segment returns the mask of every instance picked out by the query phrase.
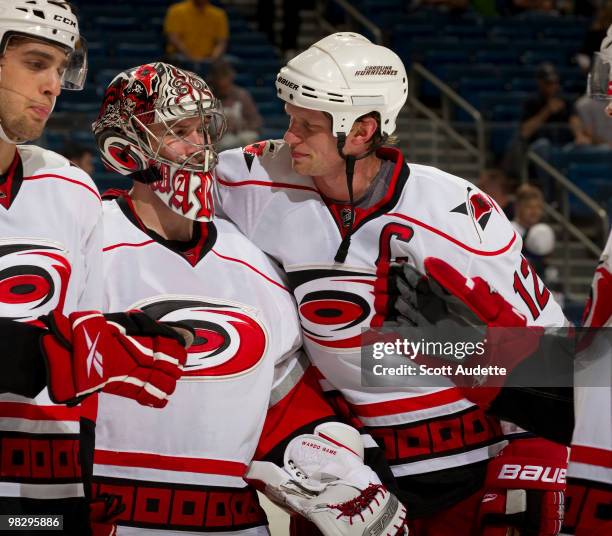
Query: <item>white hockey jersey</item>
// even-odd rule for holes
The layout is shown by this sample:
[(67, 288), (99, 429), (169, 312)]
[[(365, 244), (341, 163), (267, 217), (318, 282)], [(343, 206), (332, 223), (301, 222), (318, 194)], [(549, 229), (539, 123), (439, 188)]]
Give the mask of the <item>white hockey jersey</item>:
[[(566, 514), (564, 532), (580, 535), (594, 533), (596, 529), (602, 534), (612, 531), (612, 452), (612, 348), (610, 335), (601, 333), (582, 355), (578, 355), (576, 371), (575, 408), (576, 420), (568, 469), (568, 498), (569, 508)], [(585, 328), (604, 328), (607, 333), (612, 327), (612, 233), (608, 239), (594, 277), (590, 302), (585, 320)], [(601, 378), (605, 379), (602, 386)]]
[(280, 262), (287, 273), (298, 305), (305, 344), (311, 360), (324, 376), (329, 389), (338, 389), (372, 435), (381, 443), (401, 488), (412, 496), (402, 498), (416, 516), (475, 491), (479, 485), (463, 468), (494, 456), (504, 445), (500, 424), (466, 399), (449, 381), (448, 387), (407, 387), (367, 388), (361, 384), (359, 341), (362, 328), (380, 325), (383, 319), (386, 271), (391, 261), (407, 260), (423, 272), (423, 260), (429, 256), (441, 258), (467, 276), (483, 276), (535, 325), (560, 326), (566, 321), (559, 306), (521, 254), (522, 241), (495, 202), (466, 181), (428, 166), (407, 164), (397, 149), (380, 149), (378, 156), (396, 163), (388, 193), (371, 209), (356, 209), (350, 249), (343, 265), (333, 261), (345, 232), (344, 207), (326, 204), (310, 177), (301, 176), (292, 171), (289, 147), (280, 140), (223, 152), (216, 170), (221, 209), (254, 243)]
[[(0, 316), (34, 324), (39, 316), (58, 308), (65, 313), (86, 309), (101, 309), (101, 201), (96, 186), (87, 174), (56, 153), (31, 145), (17, 147), (17, 154), (0, 187)], [(53, 405), (46, 389), (33, 399), (6, 393), (0, 396), (0, 513), (26, 512), (30, 505), (35, 513), (50, 511), (35, 506), (35, 499), (60, 500), (84, 496), (79, 457), (80, 408)], [(23, 511), (13, 500), (23, 499), (29, 506)], [(55, 513), (63, 513), (58, 504), (54, 504)]]
[[(164, 239), (144, 227), (136, 215), (126, 194), (104, 204), (105, 247), (104, 253), (105, 310), (113, 312), (137, 308), (160, 320), (187, 322), (194, 328), (197, 337), (189, 350), (186, 370), (164, 410), (132, 404), (114, 395), (100, 393), (94, 463), (94, 496), (108, 494), (121, 497), (125, 510), (119, 517), (118, 535), (224, 533), (247, 535), (267, 534), (266, 519), (253, 490), (242, 478), (253, 456), (263, 456), (302, 427), (333, 414), (320, 394), (318, 402), (311, 394), (317, 379), (306, 371), (308, 360), (302, 352), (298, 317), (292, 297), (276, 266), (229, 222), (216, 219), (214, 224), (197, 224), (193, 242), (186, 247)], [(268, 421), (261, 441), (260, 437), (269, 406)]]

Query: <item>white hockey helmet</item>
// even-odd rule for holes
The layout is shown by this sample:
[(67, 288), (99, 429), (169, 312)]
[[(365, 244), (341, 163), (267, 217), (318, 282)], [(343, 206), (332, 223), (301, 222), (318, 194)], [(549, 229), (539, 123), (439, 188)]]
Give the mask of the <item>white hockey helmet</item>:
[(340, 32), (325, 37), (297, 56), (281, 69), (276, 80), (277, 95), (284, 101), (299, 107), (327, 112), (332, 116), (332, 131), (336, 137), (339, 133), (348, 134), (356, 119), (371, 112), (379, 112), (381, 133), (385, 137), (393, 133), (396, 127), (396, 119), (408, 96), (408, 82), (405, 68), (401, 59), (390, 49), (372, 43), (362, 35), (350, 32)]
[(62, 47), (69, 51), (68, 64), (62, 78), (62, 89), (81, 90), (84, 86), (87, 73), (87, 49), (85, 41), (80, 37), (77, 17), (69, 3), (62, 0), (0, 0), (0, 54), (4, 54), (10, 38), (14, 36), (23, 36), (39, 40)]
[(590, 72), (588, 76), (587, 91), (588, 96), (596, 99), (605, 100), (612, 100), (612, 24), (608, 29), (607, 34), (603, 39), (600, 46), (600, 51), (595, 53)]

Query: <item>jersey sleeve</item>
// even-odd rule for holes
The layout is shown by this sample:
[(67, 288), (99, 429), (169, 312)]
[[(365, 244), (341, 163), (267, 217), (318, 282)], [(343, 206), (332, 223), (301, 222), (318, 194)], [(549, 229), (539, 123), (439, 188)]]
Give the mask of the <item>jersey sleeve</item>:
[(434, 168), (420, 167), (413, 178), (416, 185), (408, 189), (408, 194), (415, 198), (429, 198), (435, 191), (443, 202), (428, 205), (430, 210), (423, 222), (419, 234), (424, 236), (415, 247), (411, 242), (406, 245), (408, 256), (414, 259), (418, 269), (423, 270), (422, 262), (429, 256), (438, 257), (454, 267), (466, 277), (481, 277), (527, 318), (528, 324), (546, 327), (559, 327), (568, 324), (561, 308), (533, 268), (522, 254), (522, 240), (502, 210), (492, 198), (468, 182)]
[[(325, 399), (315, 372), (302, 348), (302, 340), (296, 305), (288, 290), (274, 299), (274, 331), (271, 338), (275, 359), (274, 375), (270, 394), (268, 410), (254, 459), (272, 461), (282, 466), (285, 447), (292, 438), (300, 434), (312, 432), (315, 426), (323, 422), (337, 420), (334, 416), (334, 411)], [(280, 281), (284, 279), (281, 270), (273, 267)]]
[(94, 211), (90, 218), (92, 222), (88, 231), (85, 231), (83, 237), (82, 253), (84, 261), (84, 270), (82, 290), (79, 297), (78, 310), (102, 310), (103, 286), (103, 267), (102, 251), (103, 245), (103, 234), (102, 211), (101, 204), (98, 203), (92, 207)]
[(266, 215), (266, 208), (274, 193), (274, 184), (279, 180), (290, 182), (296, 179), (291, 167), (291, 161), (285, 153), (287, 148), (281, 140), (266, 140), (241, 148), (224, 151), (219, 155), (219, 163), (216, 168), (216, 201), (221, 213), (231, 219), (247, 237), (252, 238), (259, 222)]
[(595, 272), (591, 288), (591, 292), (585, 308), (583, 323), (585, 327), (612, 327), (612, 232), (608, 239), (602, 255)]

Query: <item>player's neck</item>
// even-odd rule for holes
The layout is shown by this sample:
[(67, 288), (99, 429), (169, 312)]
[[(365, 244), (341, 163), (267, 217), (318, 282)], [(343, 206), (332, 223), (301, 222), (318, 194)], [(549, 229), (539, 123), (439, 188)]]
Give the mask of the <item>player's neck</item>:
[(16, 145), (8, 143), (0, 139), (0, 175), (6, 173), (12, 162), (15, 157), (15, 153), (17, 149)]
[(137, 215), (146, 227), (168, 240), (181, 241), (187, 241), (191, 239), (193, 235), (193, 221), (183, 217), (175, 213), (163, 203), (163, 201), (154, 193), (148, 185), (139, 182), (135, 182), (130, 194)]
[[(312, 177), (317, 188), (325, 197), (339, 201), (349, 201), (345, 164), (343, 163), (341, 167), (330, 174)], [(355, 166), (353, 180), (353, 199), (356, 200), (363, 196), (380, 170), (382, 161), (373, 154), (355, 162)]]

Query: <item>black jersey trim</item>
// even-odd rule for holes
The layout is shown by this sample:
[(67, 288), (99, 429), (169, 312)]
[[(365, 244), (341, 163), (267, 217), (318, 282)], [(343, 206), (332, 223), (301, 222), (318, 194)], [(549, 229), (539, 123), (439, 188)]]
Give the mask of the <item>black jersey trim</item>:
[(15, 155), (9, 167), (5, 173), (0, 175), (0, 205), (4, 206), (4, 208), (9, 209), (16, 197), (23, 183), (23, 166), (21, 157), (18, 150), (16, 150)]
[(147, 227), (137, 215), (130, 197), (125, 193), (117, 197), (116, 201), (119, 207), (127, 219), (140, 230), (156, 242), (165, 247), (185, 260), (191, 265), (194, 266), (205, 257), (208, 252), (211, 251), (216, 242), (218, 234), (216, 227), (213, 222), (193, 222), (193, 235), (191, 239), (187, 241), (170, 240), (166, 239)]

